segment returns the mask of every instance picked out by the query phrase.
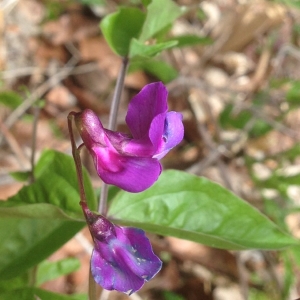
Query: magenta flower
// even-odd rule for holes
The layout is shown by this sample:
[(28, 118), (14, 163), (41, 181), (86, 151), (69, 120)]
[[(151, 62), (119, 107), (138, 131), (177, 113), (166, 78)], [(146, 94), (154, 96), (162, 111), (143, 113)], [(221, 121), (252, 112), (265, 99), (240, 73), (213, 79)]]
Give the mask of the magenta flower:
[(91, 259), (91, 271), (96, 283), (100, 285), (105, 289), (110, 290), (114, 290), (125, 293), (130, 295), (138, 290), (143, 286), (145, 282), (153, 278), (161, 269), (162, 263), (158, 257), (153, 253), (150, 242), (146, 236), (144, 231), (136, 228), (116, 226), (107, 219), (100, 215), (94, 213), (90, 211), (85, 203), (81, 202), (82, 207), (95, 245)]
[(76, 114), (75, 119), (76, 124), (85, 145), (93, 157), (97, 172), (101, 179), (106, 183), (115, 185), (129, 192), (140, 192), (150, 187), (158, 178), (162, 169), (159, 159), (166, 155), (168, 151), (181, 142), (184, 131), (182, 121), (182, 114), (175, 112), (168, 112), (167, 99), (168, 93), (166, 87), (160, 82), (156, 82), (145, 86), (130, 102), (126, 118), (126, 122), (131, 132), (131, 135), (115, 132), (105, 129), (96, 114), (92, 111), (87, 109), (80, 113)]

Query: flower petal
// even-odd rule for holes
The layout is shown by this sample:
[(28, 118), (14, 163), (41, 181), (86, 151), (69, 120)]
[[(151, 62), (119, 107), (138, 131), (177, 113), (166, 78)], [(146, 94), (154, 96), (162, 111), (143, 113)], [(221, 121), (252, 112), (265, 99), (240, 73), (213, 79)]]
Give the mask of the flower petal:
[[(146, 236), (144, 231), (140, 229), (129, 227), (119, 227), (115, 226), (116, 231), (118, 240), (122, 243), (123, 247), (127, 245), (127, 250), (122, 253), (123, 258), (127, 263), (132, 271), (137, 275), (142, 278), (148, 281), (154, 277), (161, 269), (162, 263), (158, 257), (154, 254), (149, 240)], [(127, 237), (125, 241), (123, 237)]]
[(146, 236), (144, 231), (136, 228), (115, 226), (116, 236), (105, 242), (95, 240), (95, 249), (93, 252), (91, 260), (91, 268), (93, 276), (96, 282), (106, 289), (111, 290), (115, 290), (129, 294), (133, 293), (141, 288), (145, 282), (153, 278), (161, 269), (162, 263), (158, 257), (154, 254), (149, 240)]
[(100, 285), (105, 289), (110, 290), (116, 290), (123, 293), (130, 294), (138, 290), (142, 287), (145, 282), (145, 280), (141, 278), (134, 274), (128, 266), (118, 260), (118, 262), (114, 260), (108, 261), (104, 259), (100, 252), (94, 249), (91, 259), (91, 271), (93, 276), (96, 283)]
[(157, 147), (155, 148), (147, 136), (146, 138), (138, 140), (134, 139), (132, 139), (129, 141), (125, 141), (122, 145), (122, 152), (126, 155), (132, 156), (147, 157), (152, 157), (153, 155), (156, 151)]
[(95, 143), (104, 145), (105, 129), (104, 129), (102, 124), (98, 117), (93, 111), (89, 109), (85, 109), (84, 111), (75, 115), (75, 123), (84, 143), (85, 144), (87, 148), (91, 148)]
[(184, 129), (182, 121), (182, 115), (181, 113), (173, 112), (168, 112), (166, 116), (163, 136), (162, 141), (160, 148), (153, 157), (159, 159), (160, 159), (166, 155), (170, 150), (181, 142), (183, 138), (184, 134)]
[(146, 236), (144, 231), (136, 228), (116, 226), (106, 218), (89, 210), (86, 202), (80, 202), (91, 234), (95, 244), (91, 259), (91, 272), (96, 282), (104, 288), (110, 290), (115, 290), (130, 294), (140, 289), (144, 283), (154, 277), (161, 269), (162, 263), (158, 257), (154, 254), (149, 240)]
[[(76, 115), (75, 120), (76, 124), (84, 143), (91, 154), (92, 155), (97, 172), (101, 179), (106, 183), (115, 185), (129, 192), (140, 192), (151, 186), (158, 178), (161, 172), (161, 166), (157, 159), (152, 158), (153, 150), (151, 154), (145, 157), (139, 156), (140, 152), (136, 151), (132, 153), (124, 153), (123, 146), (121, 145), (126, 145), (130, 140), (128, 136), (121, 133), (111, 131), (104, 129), (97, 115), (92, 110), (84, 110), (83, 112)], [(147, 144), (142, 143), (142, 148), (147, 149)]]
[(134, 139), (142, 139), (148, 136), (151, 123), (156, 116), (160, 114), (165, 114), (167, 111), (167, 99), (168, 93), (166, 88), (161, 82), (157, 82), (146, 85), (130, 102), (126, 118), (126, 122), (131, 132)]
[(92, 152), (91, 151), (93, 157), (97, 172), (101, 179), (106, 183), (115, 185), (129, 192), (140, 192), (151, 186), (158, 178), (161, 172), (161, 165), (157, 159), (149, 157), (139, 157), (122, 155), (112, 148), (105, 148), (101, 147), (93, 147)]
[(165, 126), (166, 114), (159, 114), (152, 120), (151, 125), (149, 131), (149, 137), (153, 146), (153, 148), (154, 152), (152, 152), (152, 156), (156, 154), (159, 148), (160, 148), (163, 141), (163, 137), (164, 131)]

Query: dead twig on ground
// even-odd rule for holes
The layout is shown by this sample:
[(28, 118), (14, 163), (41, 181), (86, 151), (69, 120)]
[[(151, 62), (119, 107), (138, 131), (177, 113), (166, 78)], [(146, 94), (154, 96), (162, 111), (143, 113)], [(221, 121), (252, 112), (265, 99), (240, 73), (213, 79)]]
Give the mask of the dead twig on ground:
[(0, 120), (0, 129), (2, 134), (5, 138), (8, 144), (16, 156), (18, 162), (21, 168), (24, 170), (28, 169), (29, 164), (29, 160), (25, 155), (23, 152), (21, 147), (14, 136), (9, 130), (5, 124), (3, 124)]
[(5, 125), (8, 129), (40, 98), (50, 89), (56, 84), (72, 74), (77, 74), (94, 71), (98, 66), (94, 63), (90, 63), (76, 67), (66, 67), (58, 71), (58, 72), (43, 83), (32, 92), (29, 97), (25, 99), (23, 103), (14, 110), (5, 121)]

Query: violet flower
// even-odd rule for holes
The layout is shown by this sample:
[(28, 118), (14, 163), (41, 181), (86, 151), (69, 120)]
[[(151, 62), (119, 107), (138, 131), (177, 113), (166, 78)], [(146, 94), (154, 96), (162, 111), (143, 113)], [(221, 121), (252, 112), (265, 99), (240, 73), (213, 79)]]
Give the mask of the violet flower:
[(114, 290), (125, 293), (130, 295), (138, 290), (143, 286), (145, 282), (153, 278), (161, 269), (162, 263), (158, 257), (154, 254), (149, 240), (146, 236), (144, 231), (140, 229), (128, 227), (123, 227), (115, 225), (103, 216), (94, 213), (90, 211), (85, 203), (81, 202), (82, 207), (95, 245), (91, 259), (91, 271), (96, 283), (100, 285), (105, 289), (110, 290)]
[(145, 86), (130, 102), (126, 118), (126, 122), (131, 132), (131, 135), (116, 132), (105, 129), (96, 114), (88, 108), (81, 113), (76, 114), (75, 119), (76, 124), (85, 145), (93, 157), (97, 172), (101, 179), (106, 183), (115, 185), (129, 192), (140, 192), (150, 187), (158, 178), (162, 169), (159, 159), (166, 155), (168, 151), (181, 142), (184, 131), (182, 121), (182, 114), (175, 112), (168, 112), (167, 99), (168, 93), (166, 87), (160, 82), (156, 82)]

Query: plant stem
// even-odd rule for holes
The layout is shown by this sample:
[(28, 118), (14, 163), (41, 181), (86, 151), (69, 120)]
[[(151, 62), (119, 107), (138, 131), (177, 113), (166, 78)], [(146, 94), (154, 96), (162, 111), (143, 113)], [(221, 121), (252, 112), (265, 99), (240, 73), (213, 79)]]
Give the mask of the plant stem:
[[(129, 61), (127, 57), (124, 57), (122, 63), (120, 71), (118, 75), (117, 81), (116, 84), (115, 91), (112, 102), (110, 111), (108, 129), (111, 130), (116, 130), (117, 120), (117, 116), (120, 102), (121, 94), (123, 89), (125, 77)], [(108, 189), (108, 185), (105, 183), (103, 183), (101, 190), (99, 205), (98, 209), (99, 213), (105, 216), (106, 215), (107, 205)]]
[(102, 185), (101, 189), (100, 198), (99, 204), (98, 211), (101, 215), (106, 215), (107, 206), (108, 188), (108, 184), (107, 184), (103, 182)]
[(90, 264), (89, 275), (89, 279), (88, 296), (89, 300), (96, 300), (98, 299), (98, 295), (100, 294), (98, 286), (94, 280), (94, 279), (91, 272), (91, 266)]
[[(74, 159), (79, 188), (80, 198), (81, 201), (80, 204), (82, 207), (87, 204), (86, 196), (84, 188), (83, 177), (82, 165), (80, 155), (81, 145), (77, 148), (73, 132), (72, 122), (74, 118), (75, 114), (75, 112), (70, 112), (68, 116), (68, 128), (71, 142), (72, 150), (72, 154)], [(97, 286), (92, 275), (90, 269), (89, 280), (89, 291), (88, 289), (89, 300), (97, 300)], [(84, 214), (86, 218), (86, 215), (84, 209), (83, 210)]]
[(68, 116), (68, 128), (70, 136), (71, 143), (72, 149), (72, 153), (75, 163), (77, 177), (78, 181), (80, 196), (81, 201), (87, 203), (86, 196), (84, 188), (83, 179), (82, 165), (80, 155), (80, 146), (78, 149), (76, 145), (72, 127), (72, 121), (74, 118), (75, 112), (70, 112)]
[(116, 84), (115, 91), (112, 102), (111, 107), (109, 118), (109, 122), (108, 127), (109, 130), (116, 130), (117, 116), (120, 102), (121, 94), (123, 89), (125, 77), (129, 60), (126, 56), (124, 59), (123, 57), (121, 68), (119, 73), (118, 76)]

